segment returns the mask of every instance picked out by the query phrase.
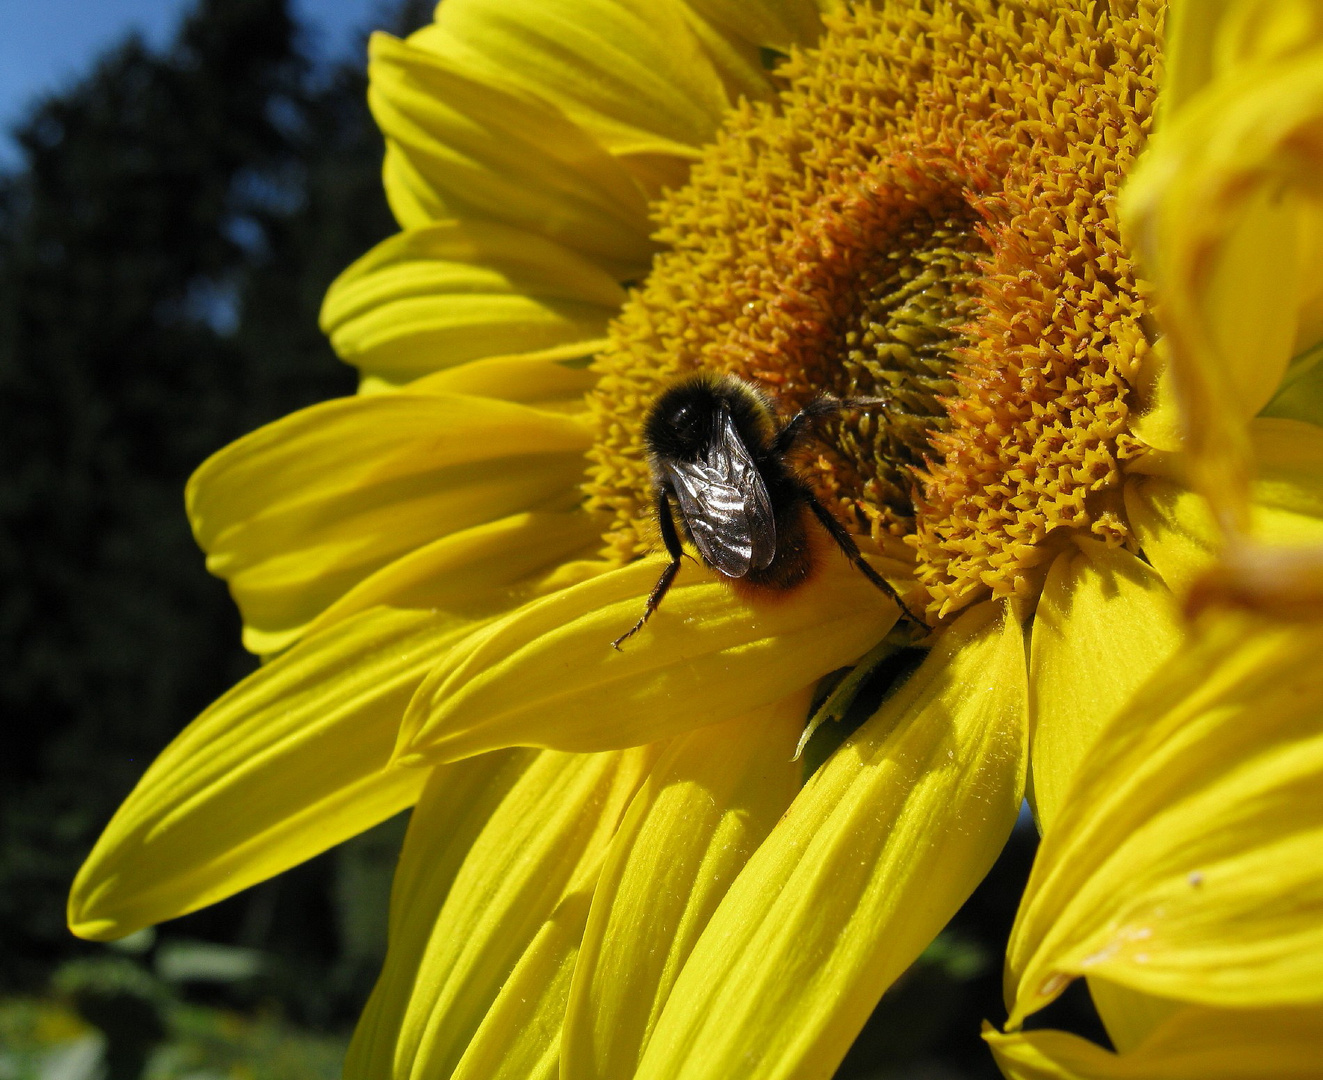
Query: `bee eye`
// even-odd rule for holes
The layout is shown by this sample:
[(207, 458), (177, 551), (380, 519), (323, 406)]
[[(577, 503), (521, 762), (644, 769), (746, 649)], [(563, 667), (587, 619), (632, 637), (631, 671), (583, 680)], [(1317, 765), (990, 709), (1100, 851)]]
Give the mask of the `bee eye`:
[(681, 404), (672, 414), (670, 420), (672, 428), (682, 435), (692, 435), (698, 424), (698, 417), (693, 407), (688, 404)]

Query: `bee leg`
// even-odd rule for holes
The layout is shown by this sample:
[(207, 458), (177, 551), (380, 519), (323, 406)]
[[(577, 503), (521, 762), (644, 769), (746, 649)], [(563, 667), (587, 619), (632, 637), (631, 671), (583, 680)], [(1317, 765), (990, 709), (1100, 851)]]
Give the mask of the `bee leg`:
[(780, 454), (787, 452), (812, 421), (834, 415), (844, 410), (877, 408), (884, 410), (892, 403), (887, 399), (878, 397), (862, 397), (840, 398), (827, 394), (822, 394), (807, 403), (778, 433), (773, 444), (773, 453)]
[(866, 562), (853, 538), (828, 509), (822, 505), (809, 488), (803, 486), (801, 492), (812, 511), (841, 551), (874, 586), (888, 595), (898, 604), (905, 616), (920, 626), (925, 624), (906, 604), (895, 588)]
[(671, 587), (685, 554), (675, 527), (668, 491), (663, 487), (657, 494), (656, 515), (663, 542), (671, 561), (665, 568), (649, 596), (643, 614), (632, 628), (611, 643), (614, 649), (621, 652), (621, 644), (642, 629)]

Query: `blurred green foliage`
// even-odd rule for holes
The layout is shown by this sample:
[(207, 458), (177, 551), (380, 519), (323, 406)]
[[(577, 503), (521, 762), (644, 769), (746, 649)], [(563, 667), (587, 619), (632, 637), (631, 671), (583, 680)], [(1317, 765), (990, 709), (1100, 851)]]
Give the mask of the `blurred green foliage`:
[[(346, 1048), (344, 1038), (298, 1030), (269, 1012), (248, 1016), (229, 1010), (189, 1005), (164, 986), (138, 1022), (98, 1017), (96, 1026), (82, 1019), (87, 1000), (16, 998), (0, 1000), (0, 1080), (223, 1080), (336, 1080)], [(134, 1033), (142, 1031), (144, 1017), (150, 1026), (150, 1037)], [(116, 1037), (108, 1039), (101, 1028), (108, 1023)], [(126, 997), (106, 997), (122, 1006)]]

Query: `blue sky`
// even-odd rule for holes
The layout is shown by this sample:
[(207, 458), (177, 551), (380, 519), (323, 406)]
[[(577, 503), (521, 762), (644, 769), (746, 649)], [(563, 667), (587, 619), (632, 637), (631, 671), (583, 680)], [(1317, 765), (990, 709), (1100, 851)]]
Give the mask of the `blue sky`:
[[(0, 0), (0, 165), (13, 165), (17, 159), (8, 132), (33, 98), (65, 86), (87, 69), (94, 57), (135, 30), (156, 46), (167, 44), (193, 0)], [(321, 55), (350, 56), (357, 47), (356, 34), (379, 20), (384, 0), (294, 0), (294, 10), (300, 21), (312, 28), (314, 42)]]

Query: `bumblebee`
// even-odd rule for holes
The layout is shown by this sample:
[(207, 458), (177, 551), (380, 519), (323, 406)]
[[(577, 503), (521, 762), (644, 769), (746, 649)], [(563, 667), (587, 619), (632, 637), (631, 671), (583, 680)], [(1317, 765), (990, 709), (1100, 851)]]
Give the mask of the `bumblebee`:
[(733, 376), (698, 372), (661, 393), (646, 414), (643, 431), (653, 481), (657, 525), (670, 560), (650, 594), (639, 622), (611, 644), (616, 648), (644, 627), (673, 583), (684, 556), (680, 529), (707, 565), (727, 578), (742, 592), (787, 591), (806, 581), (814, 569), (819, 543), (809, 518), (815, 518), (829, 538), (872, 584), (896, 601), (907, 615), (913, 617), (893, 588), (865, 562), (853, 538), (790, 466), (786, 456), (815, 420), (849, 409), (887, 407), (886, 398), (837, 398), (824, 393), (806, 404), (795, 416), (782, 424), (768, 398), (752, 385)]

